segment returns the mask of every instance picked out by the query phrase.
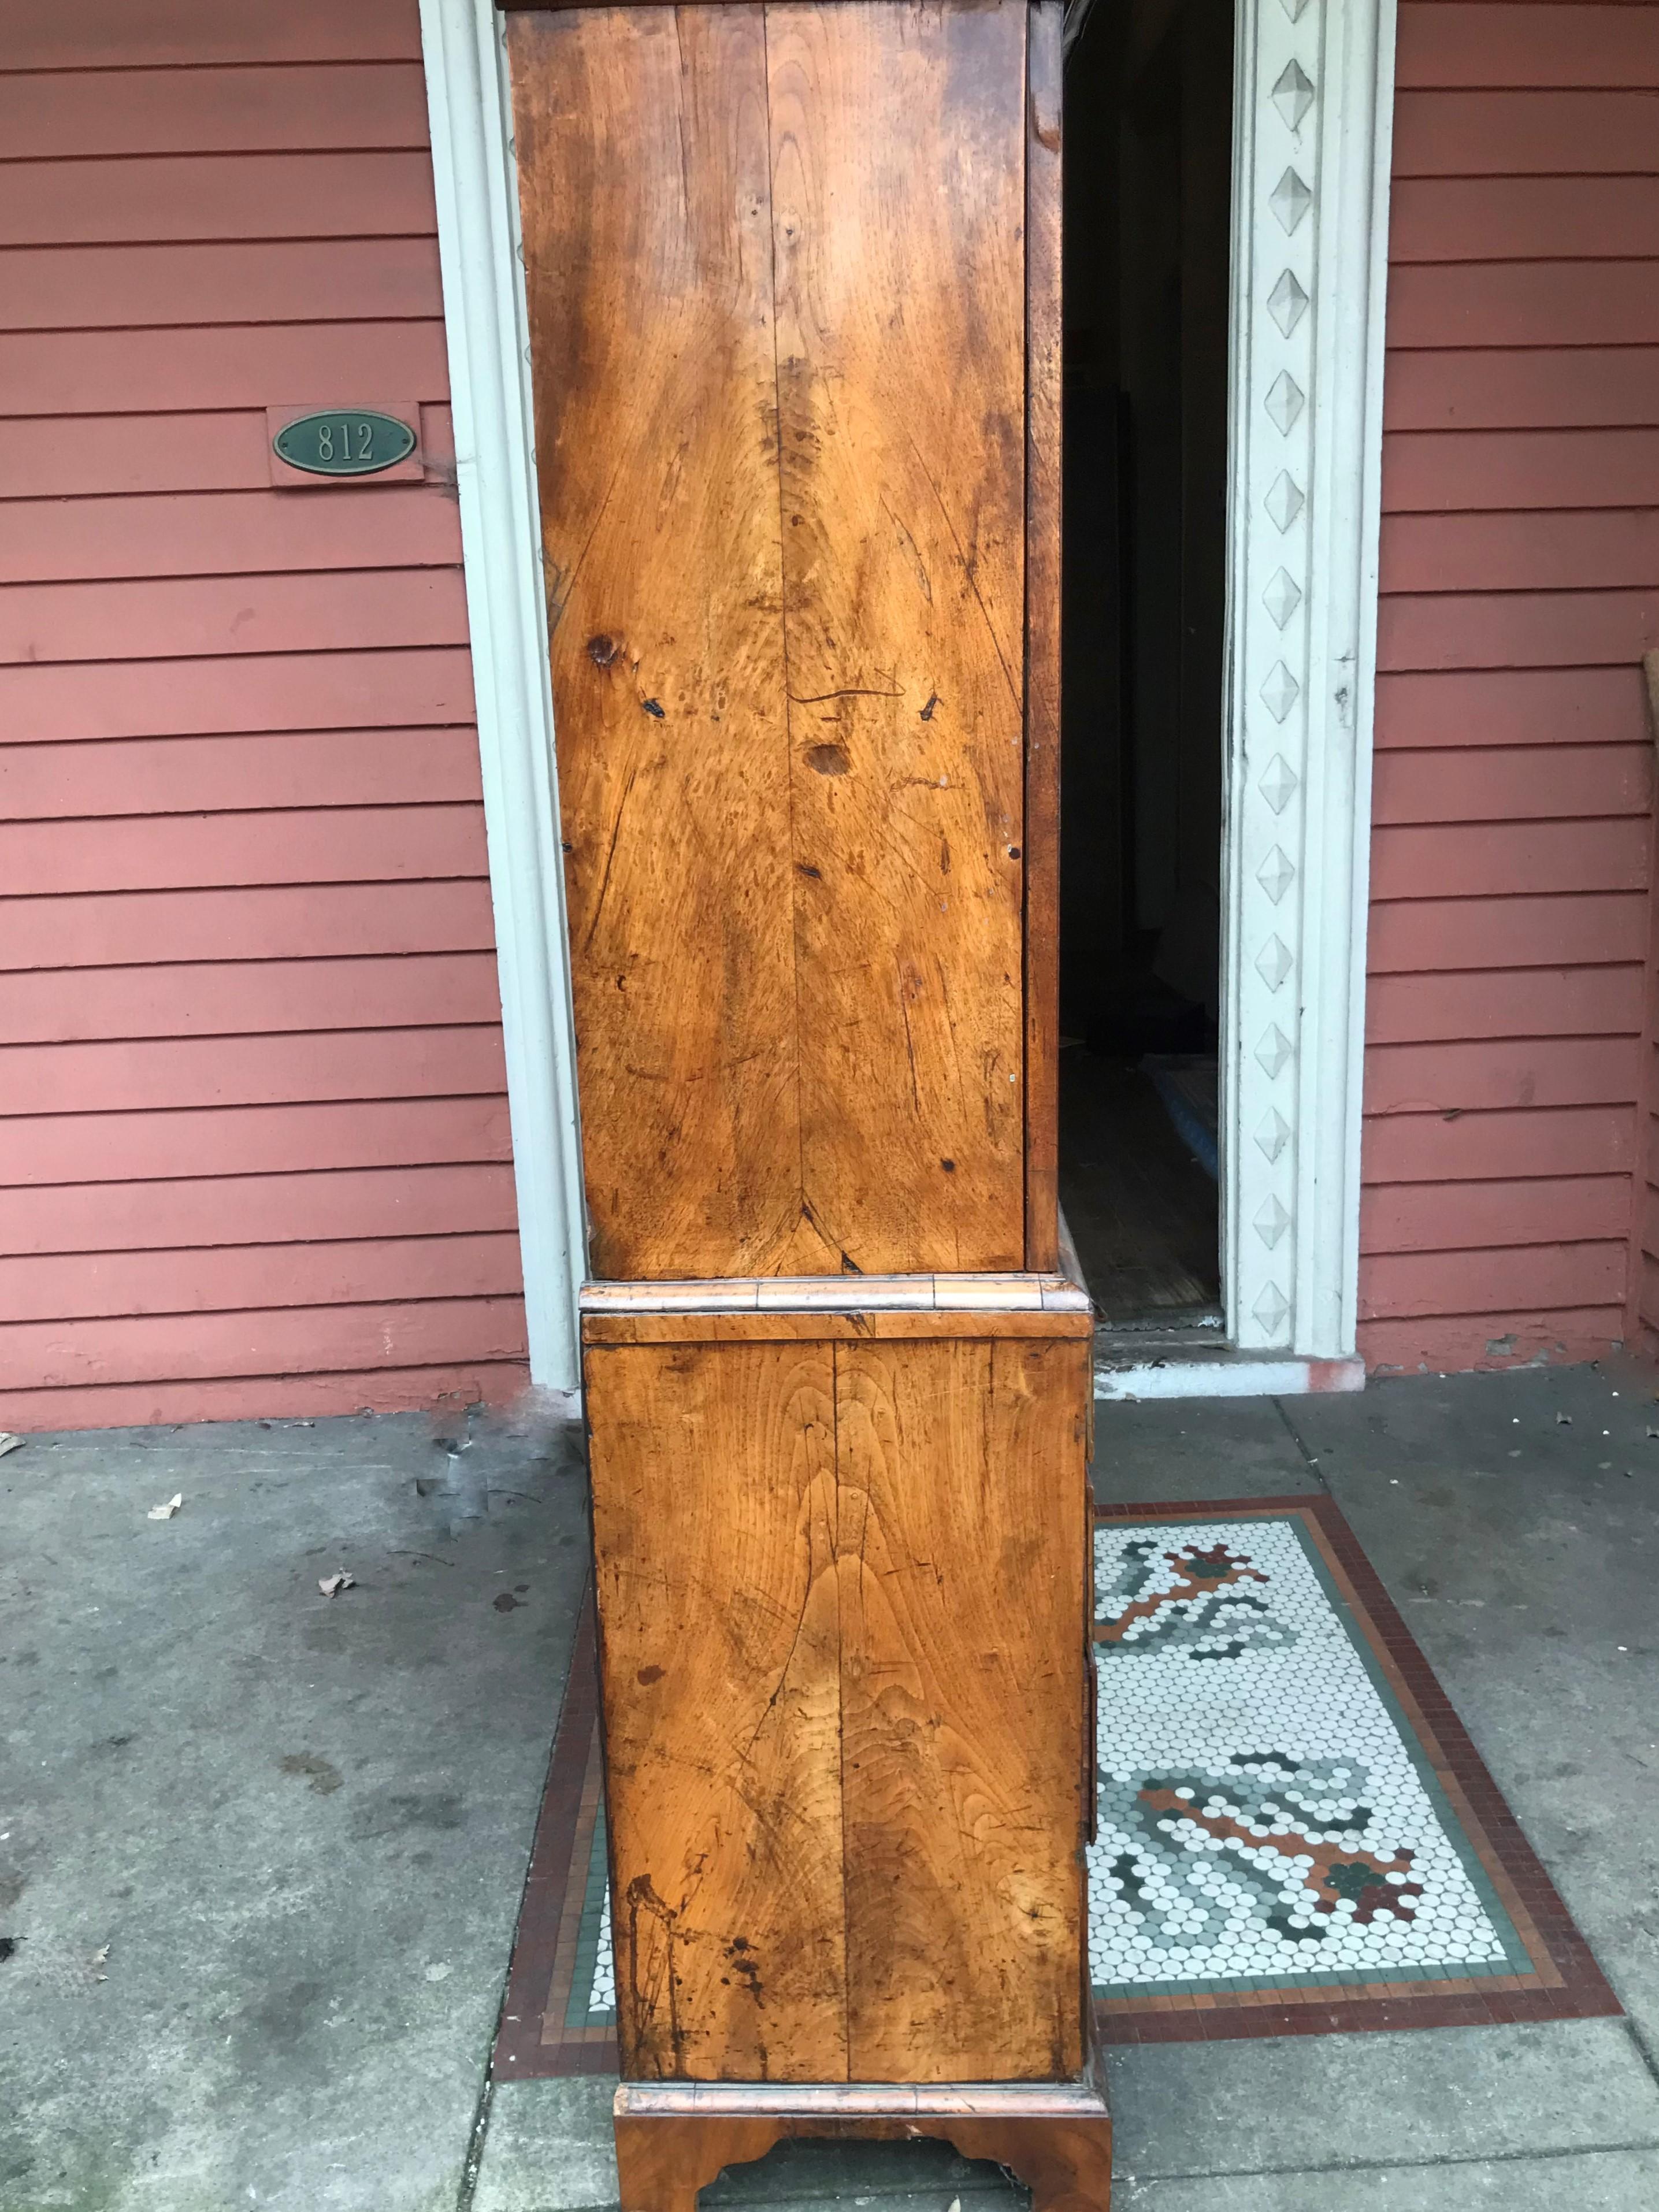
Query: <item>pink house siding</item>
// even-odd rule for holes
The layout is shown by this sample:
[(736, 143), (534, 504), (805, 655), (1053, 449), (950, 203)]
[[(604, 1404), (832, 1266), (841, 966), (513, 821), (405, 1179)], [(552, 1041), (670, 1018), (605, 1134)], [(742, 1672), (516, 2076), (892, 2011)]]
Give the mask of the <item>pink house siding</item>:
[(1447, 1368), (1595, 1356), (1624, 1337), (1643, 1163), (1652, 987), (1647, 970), (1652, 766), (1638, 660), (1659, 638), (1659, 9), (1649, 6), (1486, 4), (1404, 0), (1400, 13), (1391, 240), (1361, 1274), (1361, 1347), (1373, 1366)]
[(447, 437), (445, 350), (416, 0), (274, 0), (252, 9), (208, 0), (9, 0), (0, 16), (0, 1426), (27, 1428), (336, 1411), (509, 1392), (524, 1379), (526, 1342), (456, 502), (443, 483), (276, 491), (267, 483), (265, 406), (383, 398), (420, 404), (434, 450)]

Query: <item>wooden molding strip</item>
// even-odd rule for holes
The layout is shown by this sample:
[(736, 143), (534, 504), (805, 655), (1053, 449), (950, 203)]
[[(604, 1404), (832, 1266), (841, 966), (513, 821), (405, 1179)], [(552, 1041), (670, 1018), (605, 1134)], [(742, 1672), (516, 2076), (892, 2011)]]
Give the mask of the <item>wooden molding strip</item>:
[(689, 1281), (589, 1281), (582, 1285), (579, 1302), (583, 1316), (607, 1314), (820, 1314), (1041, 1312), (1091, 1314), (1089, 1294), (1079, 1284), (1058, 1273), (870, 1275), (725, 1279)]
[(912, 1310), (863, 1311), (623, 1312), (583, 1315), (581, 1330), (584, 1349), (620, 1345), (798, 1341), (810, 1343), (930, 1339), (959, 1340), (1023, 1339), (1091, 1339), (1092, 1316), (1074, 1311)]
[(760, 2115), (830, 2119), (930, 2117), (950, 2115), (1059, 2119), (1100, 2118), (1105, 2111), (1104, 2091), (1091, 2071), (1077, 2080), (1012, 2082), (771, 2084), (710, 2081), (623, 2082), (616, 2094), (615, 2110), (619, 2116)]

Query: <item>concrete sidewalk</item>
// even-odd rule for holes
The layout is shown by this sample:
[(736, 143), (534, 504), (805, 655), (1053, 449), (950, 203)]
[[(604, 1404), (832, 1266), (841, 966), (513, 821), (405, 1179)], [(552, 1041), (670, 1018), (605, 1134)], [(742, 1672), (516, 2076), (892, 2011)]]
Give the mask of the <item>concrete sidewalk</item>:
[[(252, 2204), (307, 2212), (579, 2212), (615, 2205), (606, 2082), (514, 2082), (489, 2094), (485, 2071), (583, 1572), (581, 1474), (557, 1432), (494, 1432), (453, 1462), (416, 1419), (37, 1437), (0, 1462), (0, 2212), (221, 2212)], [(1358, 1398), (1100, 1408), (1098, 1484), (1116, 1499), (1183, 1499), (1328, 1489), (1350, 1519), (1631, 2013), (1628, 2021), (1166, 2046), (1112, 2055), (1122, 2212), (1448, 2212), (1473, 2204), (1632, 2212), (1659, 2199), (1659, 1438), (1652, 1378), (1577, 1370), (1378, 1383)], [(798, 2146), (730, 2175), (703, 2203), (988, 2212), (1022, 2196), (940, 2146)], [(343, 1567), (358, 1584), (329, 1599), (317, 1583)], [(147, 1514), (182, 1492), (174, 1518)]]

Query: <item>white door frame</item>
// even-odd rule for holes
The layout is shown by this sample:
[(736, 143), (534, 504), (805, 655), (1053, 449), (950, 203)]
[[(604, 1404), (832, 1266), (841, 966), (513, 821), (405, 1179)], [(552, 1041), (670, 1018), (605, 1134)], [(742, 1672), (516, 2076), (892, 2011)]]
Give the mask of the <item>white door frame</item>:
[(1231, 1340), (1241, 1349), (1340, 1359), (1354, 1353), (1357, 1313), (1359, 1170), (1389, 189), (1394, 87), (1395, 0), (1237, 0), (1229, 510), (1228, 715), (1224, 843), (1220, 1162), (1224, 1307)]
[[(1229, 512), (1228, 732), (1224, 866), (1221, 1111), (1223, 1294), (1230, 1340), (1245, 1352), (1328, 1362), (1353, 1353), (1357, 1303), (1360, 1103), (1395, 0), (1237, 0)], [(533, 1382), (568, 1389), (579, 1380), (574, 1296), (582, 1272), (585, 1232), (524, 283), (501, 16), (490, 0), (421, 0), (469, 612)]]

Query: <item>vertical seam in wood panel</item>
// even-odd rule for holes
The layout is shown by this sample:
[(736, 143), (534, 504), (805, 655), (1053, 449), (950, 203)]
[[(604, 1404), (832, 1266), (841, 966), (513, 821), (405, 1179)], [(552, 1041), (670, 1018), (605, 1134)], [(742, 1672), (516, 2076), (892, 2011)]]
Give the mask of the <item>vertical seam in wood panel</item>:
[[(779, 620), (783, 680), (782, 709), (786, 746), (785, 778), (789, 848), (789, 920), (794, 1039), (792, 1059), (798, 1156), (798, 1212), (793, 1235), (802, 1215), (816, 1223), (807, 1198), (805, 1149), (805, 1117), (803, 1109), (799, 923), (798, 916), (799, 858), (795, 830), (793, 687), (789, 660), (788, 584), (785, 538), (782, 394), (779, 355), (775, 161), (769, 42), (769, 8), (763, 3), (759, 9), (763, 38), (763, 78), (767, 131), (767, 221), (770, 275), (771, 334), (774, 361), (774, 466), (777, 491), (779, 576)], [(840, 1250), (838, 1240), (825, 1238)]]
[(845, 1620), (842, 1607), (843, 1589), (841, 1566), (841, 1504), (842, 1474), (839, 1423), (840, 1406), (839, 1344), (830, 1345), (831, 1382), (831, 1462), (833, 1473), (832, 1566), (836, 1576), (837, 1641), (836, 1660), (837, 1761), (841, 1836), (841, 1893), (842, 1903), (842, 2001), (843, 2017), (843, 2079), (854, 2080), (852, 1996), (850, 1963), (852, 1954), (849, 1892), (848, 1878), (844, 1673), (845, 1661)]
[[(1060, 31), (1054, 0), (1037, 0), (1026, 9), (1022, 146), (1024, 171), (1024, 364), (1023, 708), (1022, 911), (1024, 1005), (1022, 1023), (1023, 1083), (1024, 1239), (1026, 1267), (1048, 1269), (1056, 1263), (1057, 1219), (1049, 1219), (1056, 1175), (1058, 1068), (1058, 808), (1053, 787), (1059, 774), (1057, 603), (1042, 627), (1036, 651), (1048, 660), (1047, 713), (1033, 716), (1034, 519), (1047, 535), (1056, 532), (1060, 482), (1058, 453), (1034, 489), (1033, 392), (1038, 379), (1039, 338), (1046, 325), (1050, 359), (1043, 373), (1046, 385), (1063, 374), (1052, 356), (1060, 342), (1052, 295), (1058, 272), (1050, 264), (1048, 246), (1036, 252), (1037, 193), (1055, 190), (1057, 179), (1045, 167), (1039, 183), (1031, 158), (1046, 101), (1050, 125), (1058, 130), (1060, 102), (1054, 64)], [(1045, 933), (1033, 927), (1034, 830), (1053, 895)], [(1058, 562), (1050, 559), (1038, 564), (1051, 596), (1059, 592)], [(1049, 394), (1048, 435), (1059, 439), (1061, 416), (1058, 397)], [(1040, 75), (1033, 77), (1033, 38)]]

